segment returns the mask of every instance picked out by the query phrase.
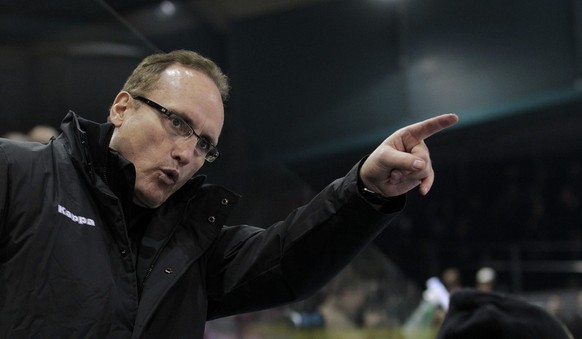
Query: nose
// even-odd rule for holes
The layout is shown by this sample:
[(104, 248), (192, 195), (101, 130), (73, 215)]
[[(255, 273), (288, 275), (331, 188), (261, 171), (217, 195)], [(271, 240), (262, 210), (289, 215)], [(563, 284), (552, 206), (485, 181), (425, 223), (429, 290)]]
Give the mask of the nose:
[(196, 149), (196, 143), (189, 139), (184, 140), (180, 140), (175, 143), (175, 146), (172, 151), (172, 158), (176, 159), (180, 165), (186, 165), (193, 161), (199, 155)]

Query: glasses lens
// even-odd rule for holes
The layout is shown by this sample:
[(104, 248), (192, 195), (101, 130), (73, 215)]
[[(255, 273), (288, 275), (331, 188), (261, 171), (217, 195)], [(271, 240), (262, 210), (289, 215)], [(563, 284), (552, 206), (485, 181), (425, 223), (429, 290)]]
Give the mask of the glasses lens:
[(198, 135), (194, 133), (198, 139), (196, 146), (199, 152), (204, 155), (206, 160), (209, 162), (211, 162), (218, 158), (219, 153), (215, 146), (206, 138)]
[(205, 160), (210, 163), (214, 161), (218, 158), (220, 154), (219, 153), (216, 149), (217, 148), (213, 148), (211, 152), (210, 152), (205, 156)]
[(178, 135), (186, 138), (190, 137), (193, 133), (193, 131), (189, 125), (182, 119), (176, 115), (175, 114), (171, 114), (167, 117), (168, 124), (169, 122), (169, 127)]

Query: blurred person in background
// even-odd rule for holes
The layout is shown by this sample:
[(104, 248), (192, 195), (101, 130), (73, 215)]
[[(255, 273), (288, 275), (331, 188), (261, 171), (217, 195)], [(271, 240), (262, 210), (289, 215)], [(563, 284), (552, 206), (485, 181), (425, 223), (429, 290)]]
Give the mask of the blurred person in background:
[(32, 141), (43, 143), (48, 143), (52, 138), (57, 137), (59, 133), (55, 128), (45, 125), (37, 125), (31, 129), (28, 133), (28, 139)]
[(451, 294), (457, 290), (462, 287), (462, 278), (459, 269), (453, 267), (445, 269), (441, 275), (441, 279), (443, 284), (450, 294)]
[(16, 132), (10, 132), (3, 135), (2, 137), (7, 139), (25, 141), (31, 141), (43, 143), (47, 143), (54, 137), (58, 136), (58, 131), (54, 128), (47, 125), (37, 125), (32, 128), (28, 133)]
[(326, 290), (326, 297), (318, 309), (323, 319), (324, 326), (329, 329), (338, 329), (340, 330), (362, 328), (363, 324), (362, 317), (367, 299), (371, 293), (377, 289), (376, 282), (365, 279), (352, 270), (346, 269), (332, 280)]
[(490, 267), (481, 267), (477, 272), (475, 276), (475, 286), (477, 290), (488, 292), (494, 291), (496, 289), (497, 273), (495, 270)]
[(9, 140), (27, 141), (29, 140), (29, 136), (26, 134), (21, 132), (13, 131), (11, 132), (9, 132), (2, 135), (2, 138), (11, 139)]
[(415, 339), (430, 338), (432, 339), (443, 320), (447, 311), (450, 295), (462, 288), (462, 284), (460, 271), (456, 267), (451, 267), (444, 270), (441, 274), (440, 278), (434, 277), (427, 280), (426, 287), (422, 295), (422, 299), (419, 304), (406, 321), (403, 327), (403, 331), (406, 338)]
[(545, 305), (545, 307), (548, 313), (552, 315), (561, 321), (565, 323), (567, 322), (566, 309), (565, 311), (564, 304), (562, 298), (559, 294), (552, 294), (548, 296)]

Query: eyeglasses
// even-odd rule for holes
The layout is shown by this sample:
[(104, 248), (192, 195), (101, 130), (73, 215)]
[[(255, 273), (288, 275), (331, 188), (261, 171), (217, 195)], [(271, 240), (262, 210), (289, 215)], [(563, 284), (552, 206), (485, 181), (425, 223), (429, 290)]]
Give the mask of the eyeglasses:
[(163, 114), (166, 118), (167, 123), (165, 125), (168, 129), (177, 135), (185, 138), (185, 139), (189, 138), (193, 135), (197, 137), (198, 140), (195, 147), (205, 156), (205, 160), (210, 163), (216, 160), (220, 154), (215, 145), (206, 137), (198, 135), (189, 124), (184, 121), (179, 115), (173, 112), (153, 101), (141, 96), (137, 96), (133, 98), (146, 104), (152, 108)]

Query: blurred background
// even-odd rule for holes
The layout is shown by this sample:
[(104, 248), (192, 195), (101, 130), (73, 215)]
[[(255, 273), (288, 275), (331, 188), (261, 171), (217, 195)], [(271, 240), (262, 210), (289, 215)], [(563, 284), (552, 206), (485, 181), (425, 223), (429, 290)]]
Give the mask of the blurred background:
[(372, 329), (379, 331), (362, 337), (411, 337), (409, 329), (438, 327), (439, 309), (424, 284), (433, 275), (454, 286), (472, 287), (493, 281), (495, 289), (525, 296), (571, 323), (582, 311), (582, 0), (118, 0), (54, 1), (2, 0), (0, 10), (0, 135), (33, 139), (39, 125), (56, 131), (68, 109), (95, 121), (105, 121), (110, 104), (131, 71), (144, 56), (159, 51), (190, 48), (216, 61), (232, 80), (232, 96), (226, 106), (226, 122), (220, 144), (222, 158), (202, 169), (212, 182), (223, 184), (244, 195), (240, 206), (228, 223), (246, 223), (266, 227), (285, 216), (334, 179), (343, 175), (362, 157), (400, 126), (439, 114), (453, 112), (462, 118), (458, 126), (428, 140), (438, 178), (428, 197), (411, 192), (405, 212), (335, 281), (311, 299), (288, 307), (209, 323), (208, 338), (275, 337), (281, 335), (324, 336), (324, 329), (353, 328), (355, 338)]

